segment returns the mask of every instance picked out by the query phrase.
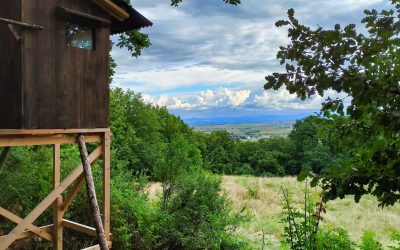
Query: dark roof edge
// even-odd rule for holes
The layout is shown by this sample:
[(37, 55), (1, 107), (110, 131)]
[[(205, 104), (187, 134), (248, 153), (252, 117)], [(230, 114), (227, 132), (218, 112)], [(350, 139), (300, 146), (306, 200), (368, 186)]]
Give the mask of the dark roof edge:
[(125, 20), (121, 22), (117, 20), (114, 18), (112, 18), (111, 30), (111, 34), (116, 34), (121, 33), (132, 30), (139, 29), (152, 26), (154, 24), (153, 23), (136, 10), (129, 4), (123, 0), (111, 0), (120, 7), (124, 9), (128, 12), (130, 16)]

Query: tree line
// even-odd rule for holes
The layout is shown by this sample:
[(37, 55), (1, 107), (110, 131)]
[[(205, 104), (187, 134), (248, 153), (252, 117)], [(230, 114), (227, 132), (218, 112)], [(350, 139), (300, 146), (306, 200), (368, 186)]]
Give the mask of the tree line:
[(158, 181), (164, 165), (177, 170), (184, 166), (199, 166), (213, 173), (228, 175), (280, 176), (289, 175), (298, 175), (305, 168), (310, 168), (314, 172), (319, 174), (332, 164), (335, 154), (326, 141), (322, 142), (318, 136), (322, 119), (314, 116), (296, 121), (292, 130), (287, 137), (276, 137), (266, 138), (255, 141), (243, 141), (235, 138), (226, 131), (215, 131), (208, 133), (194, 131), (179, 118), (168, 113), (165, 107), (155, 107), (144, 103), (140, 95), (130, 91), (126, 92), (120, 89), (114, 89), (112, 95), (114, 106), (112, 106), (112, 129), (115, 143), (114, 147), (118, 147), (118, 159), (126, 161), (130, 170), (136, 175), (144, 174)]

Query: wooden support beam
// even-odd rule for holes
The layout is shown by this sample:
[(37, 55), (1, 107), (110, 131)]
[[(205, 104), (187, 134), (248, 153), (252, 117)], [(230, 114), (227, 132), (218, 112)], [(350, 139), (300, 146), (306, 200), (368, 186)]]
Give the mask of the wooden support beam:
[[(17, 239), (19, 234), (20, 234), (42, 214), (69, 186), (82, 174), (83, 170), (83, 165), (81, 164), (70, 173), (48, 196), (24, 219), (6, 236), (1, 238), (3, 239), (0, 242), (0, 250), (5, 250)], [(99, 146), (89, 155), (88, 160), (91, 163), (96, 159), (100, 157), (102, 153), (102, 146)]]
[(111, 206), (110, 199), (111, 187), (110, 180), (111, 178), (110, 159), (111, 158), (110, 153), (111, 133), (109, 132), (105, 132), (104, 135), (102, 144), (103, 148), (103, 219), (104, 227), (106, 238), (107, 241), (111, 241), (110, 236), (111, 232), (110, 225), (110, 217), (111, 211), (110, 213)]
[[(52, 235), (48, 232), (39, 228), (39, 227), (30, 224), (25, 227), (33, 233), (51, 242), (53, 241), (53, 239)], [(1, 207), (0, 208), (0, 215), (13, 222), (19, 224), (17, 223), (21, 223), (23, 220), (23, 219), (16, 215)], [(1, 240), (0, 242), (1, 244)]]
[(3, 18), (0, 17), (0, 22), (4, 22), (6, 23), (20, 26), (24, 28), (30, 29), (43, 30), (44, 28), (44, 26), (31, 24), (26, 23), (9, 19)]
[(84, 225), (71, 221), (64, 219), (62, 221), (64, 227), (80, 232), (85, 234), (88, 235), (96, 237), (97, 236), (95, 228)]
[(89, 162), (85, 139), (83, 135), (78, 135), (78, 141), (80, 152), (83, 167), (83, 171), (85, 176), (87, 191), (88, 198), (94, 219), (96, 227), (97, 237), (101, 250), (108, 250), (107, 242), (102, 221), (96, 195), (96, 193), (92, 174), (91, 167), (91, 163)]
[[(53, 236), (54, 240), (53, 249), (58, 250), (63, 250), (63, 226), (62, 222), (63, 218), (63, 214), (62, 210), (63, 204), (63, 198), (60, 194), (55, 201), (53, 207), (54, 205), (53, 212)], [(60, 150), (61, 144), (57, 144), (53, 146), (53, 188), (57, 188), (61, 182), (61, 165), (60, 154), (61, 148)]]
[(45, 135), (64, 134), (88, 134), (101, 133), (108, 132), (111, 130), (108, 128), (96, 128), (94, 129), (0, 129), (0, 135), (8, 135), (6, 136), (13, 135)]
[[(47, 136), (34, 136), (12, 137), (0, 137), (0, 147), (26, 146), (41, 145), (67, 144), (72, 144), (76, 143), (76, 136), (50, 135)], [(89, 135), (85, 138), (87, 142), (101, 142), (103, 138), (99, 135)]]
[[(27, 230), (20, 233), (16, 236), (16, 240), (19, 240), (29, 238), (36, 234), (29, 230)], [(53, 225), (46, 225), (48, 226), (39, 227), (40, 230), (47, 232), (50, 234), (52, 233), (52, 231)], [(4, 236), (0, 236), (0, 242), (6, 238), (8, 236), (6, 235)]]

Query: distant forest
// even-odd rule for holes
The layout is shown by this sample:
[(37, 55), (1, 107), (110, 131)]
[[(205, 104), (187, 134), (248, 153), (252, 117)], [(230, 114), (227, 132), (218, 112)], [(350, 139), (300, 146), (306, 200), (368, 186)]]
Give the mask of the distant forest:
[(275, 176), (298, 175), (303, 168), (311, 168), (316, 174), (327, 169), (337, 155), (328, 141), (321, 142), (317, 135), (322, 121), (317, 117), (308, 117), (295, 123), (292, 130), (287, 137), (275, 137), (262, 139), (257, 141), (244, 141), (234, 138), (227, 131), (214, 131), (210, 133), (196, 132), (183, 122), (180, 118), (170, 114), (165, 107), (156, 107), (144, 103), (140, 95), (132, 92), (125, 92), (120, 89), (114, 89), (112, 94), (113, 100), (112, 104), (111, 125), (115, 142), (114, 146), (120, 152), (118, 159), (126, 159), (128, 168), (137, 176), (145, 175), (157, 181), (156, 169), (168, 161), (168, 151), (181, 149), (188, 152), (189, 159), (205, 169), (218, 174), (235, 175)]

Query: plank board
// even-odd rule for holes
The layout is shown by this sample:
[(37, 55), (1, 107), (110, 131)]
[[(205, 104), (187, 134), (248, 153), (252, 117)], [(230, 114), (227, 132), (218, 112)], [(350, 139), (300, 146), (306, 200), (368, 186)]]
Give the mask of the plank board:
[(96, 128), (94, 129), (0, 129), (0, 135), (45, 135), (64, 134), (88, 134), (99, 133), (110, 132), (110, 128)]
[[(4, 138), (6, 137), (0, 137), (0, 147), (7, 147), (28, 146), (43, 145), (66, 144), (76, 144), (76, 136), (67, 136), (55, 135), (53, 136), (31, 136)], [(87, 142), (101, 142), (102, 138), (100, 135), (89, 135), (84, 137)]]

